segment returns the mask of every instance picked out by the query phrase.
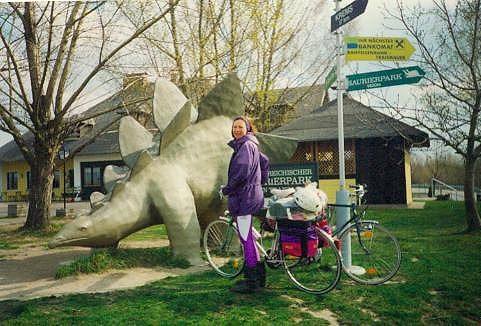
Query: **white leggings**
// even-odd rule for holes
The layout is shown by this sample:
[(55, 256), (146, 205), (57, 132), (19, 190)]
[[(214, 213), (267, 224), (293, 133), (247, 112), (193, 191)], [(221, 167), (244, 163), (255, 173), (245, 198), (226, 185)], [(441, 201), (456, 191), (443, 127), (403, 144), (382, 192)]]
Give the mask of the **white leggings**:
[(256, 266), (260, 260), (260, 256), (256, 246), (254, 237), (252, 233), (252, 215), (243, 215), (241, 216), (237, 216), (236, 219), (238, 230), (240, 240), (244, 248), (244, 254), (245, 258), (246, 266), (251, 268)]

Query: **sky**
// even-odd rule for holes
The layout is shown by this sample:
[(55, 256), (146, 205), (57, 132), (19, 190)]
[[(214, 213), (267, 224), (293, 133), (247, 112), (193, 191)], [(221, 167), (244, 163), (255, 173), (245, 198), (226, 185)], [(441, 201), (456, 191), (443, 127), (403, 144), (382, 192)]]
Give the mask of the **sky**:
[[(399, 31), (390, 31), (385, 27), (386, 21), (384, 15), (384, 7), (395, 9), (394, 8), (396, 0), (369, 0), (365, 13), (355, 19), (347, 25), (352, 24), (355, 31), (347, 35), (352, 36), (377, 36), (400, 37), (408, 37), (404, 35)], [(381, 67), (377, 63), (359, 62), (349, 62), (343, 66), (343, 72), (345, 75), (357, 72), (365, 72), (385, 69), (387, 68)], [(404, 85), (390, 88), (387, 92), (389, 96), (399, 96), (408, 99), (415, 86)], [(370, 104), (371, 99), (360, 92), (351, 92), (352, 96), (366, 104)], [(425, 6), (432, 1), (424, 0), (402, 0), (406, 6), (410, 7), (417, 4), (421, 1), (422, 5)], [(9, 135), (0, 131), (0, 146), (11, 140)], [(340, 7), (342, 8), (350, 4), (353, 0), (341, 0)], [(449, 5), (453, 6), (458, 0), (447, 0)], [(324, 0), (332, 3), (332, 13), (334, 13), (335, 5), (334, 1), (328, 0)], [(408, 61), (402, 64), (406, 66), (412, 65)], [(330, 27), (330, 21), (326, 20), (326, 26)], [(330, 93), (331, 99), (336, 94)], [(295, 0), (298, 1), (305, 1), (303, 0)]]

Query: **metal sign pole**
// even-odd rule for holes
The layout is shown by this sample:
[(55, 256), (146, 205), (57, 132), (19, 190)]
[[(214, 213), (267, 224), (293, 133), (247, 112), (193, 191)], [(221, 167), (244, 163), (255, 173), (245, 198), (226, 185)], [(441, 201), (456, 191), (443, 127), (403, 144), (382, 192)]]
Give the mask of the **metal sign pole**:
[[(336, 29), (337, 67), (337, 96), (338, 118), (338, 141), (339, 163), (339, 169), (340, 189), (336, 193), (336, 204), (341, 206), (336, 206), (336, 227), (338, 230), (349, 220), (350, 212), (347, 206), (349, 203), (349, 194), (345, 187), (345, 168), (344, 145), (343, 111), (343, 96), (344, 90), (342, 70), (342, 56), (344, 51), (342, 41), (342, 29)], [(346, 236), (341, 239), (342, 243), (341, 253), (343, 258), (343, 263), (346, 268), (351, 268), (351, 248), (350, 237)], [(335, 0), (336, 9), (335, 7), (336, 13), (340, 11), (340, 4), (341, 0)]]

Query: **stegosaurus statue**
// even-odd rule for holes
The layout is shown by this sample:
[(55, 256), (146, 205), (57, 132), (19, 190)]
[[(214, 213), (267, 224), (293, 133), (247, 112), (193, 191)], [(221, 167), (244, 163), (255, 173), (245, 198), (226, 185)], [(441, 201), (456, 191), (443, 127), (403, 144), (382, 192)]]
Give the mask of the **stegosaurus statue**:
[[(110, 166), (105, 169), (103, 181), (108, 194), (94, 193), (91, 197), (91, 212), (76, 218), (55, 235), (49, 243), (49, 247), (70, 245), (92, 247), (115, 247), (121, 239), (137, 231), (156, 224), (165, 224), (173, 254), (185, 257), (192, 265), (201, 263), (199, 245), (202, 229), (225, 209), (225, 203), (220, 200), (217, 193), (220, 185), (226, 183), (228, 165), (232, 150), (227, 144), (231, 137), (232, 118), (244, 113), (243, 97), (239, 79), (232, 74), (215, 86), (201, 101), (197, 111), (173, 83), (163, 80), (157, 80), (153, 97), (153, 108), (154, 120), (160, 132), (160, 139), (155, 137), (131, 116), (122, 117), (119, 127), (119, 143), (122, 158), (128, 168)], [(287, 162), (297, 147), (297, 141), (287, 138), (258, 133), (261, 150), (268, 155), (271, 163)]]

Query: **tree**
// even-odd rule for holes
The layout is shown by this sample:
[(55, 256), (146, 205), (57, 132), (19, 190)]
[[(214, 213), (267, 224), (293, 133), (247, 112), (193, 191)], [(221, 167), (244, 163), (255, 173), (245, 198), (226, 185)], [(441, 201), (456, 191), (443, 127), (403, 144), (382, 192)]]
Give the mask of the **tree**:
[(464, 165), (461, 157), (452, 153), (450, 149), (441, 144), (443, 146), (436, 146), (437, 144), (435, 144), (434, 150), (425, 151), (422, 156), (413, 156), (411, 163), (412, 179), (412, 183), (430, 184), (432, 177), (436, 178), (450, 185), (459, 185), (464, 183)]
[[(158, 74), (172, 79), (194, 103), (227, 72), (236, 71), (243, 83), (246, 94), (252, 94), (248, 98), (246, 111), (252, 118), (256, 118), (261, 130), (268, 130), (273, 128), (269, 121), (269, 111), (283, 95), (278, 92), (272, 92), (273, 89), (310, 85), (317, 83), (329, 67), (333, 46), (329, 41), (328, 27), (321, 19), (328, 2), (319, 2), (272, 0), (203, 0), (192, 3), (185, 1), (165, 18), (166, 24), (145, 33), (142, 39), (148, 44), (142, 46), (148, 54), (151, 66), (155, 66)], [(131, 21), (140, 22), (144, 20), (145, 6), (155, 6), (155, 1), (146, 1), (141, 4), (135, 2), (122, 9)], [(320, 26), (325, 26), (325, 33), (318, 33)]]
[(464, 164), (464, 190), (467, 232), (481, 229), (481, 222), (474, 191), (476, 164), (481, 155), (481, 119), (480, 115), (481, 95), (481, 0), (468, 0), (458, 1), (454, 8), (450, 8), (445, 0), (433, 0), (431, 8), (426, 9), (422, 7), (406, 8), (401, 0), (397, 0), (397, 13), (390, 12), (390, 16), (402, 25), (402, 29), (408, 33), (415, 41), (419, 50), (415, 60), (426, 72), (425, 81), (419, 95), (418, 106), (413, 114), (402, 108), (397, 108), (397, 112), (401, 118), (413, 121), (419, 126), (429, 131), (434, 137), (453, 149), (458, 154), (462, 156)]
[(120, 60), (126, 47), (170, 12), (179, 0), (167, 2), (140, 27), (122, 25), (117, 2), (33, 2), (0, 4), (1, 41), (0, 54), (3, 64), (0, 69), (0, 91), (4, 96), (0, 104), (0, 129), (12, 135), (14, 140), (31, 169), (31, 187), (29, 195), (29, 208), (24, 229), (41, 229), (49, 226), (54, 163), (60, 148), (65, 139), (81, 121), (92, 118), (92, 116), (81, 117), (73, 114), (82, 97), (89, 91), (89, 86), (101, 83), (105, 71), (113, 69), (115, 60)]

